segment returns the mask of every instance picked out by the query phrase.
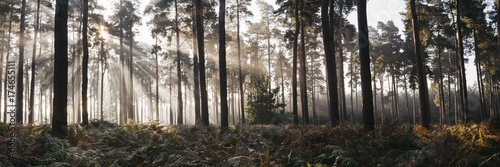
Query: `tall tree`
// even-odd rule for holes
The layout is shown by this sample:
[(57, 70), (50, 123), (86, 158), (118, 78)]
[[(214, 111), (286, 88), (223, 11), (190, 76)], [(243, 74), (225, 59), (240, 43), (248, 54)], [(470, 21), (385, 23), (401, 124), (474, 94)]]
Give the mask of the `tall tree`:
[[(300, 57), (300, 68), (301, 66), (300, 75), (300, 82), (301, 98), (302, 118), (304, 124), (308, 124), (309, 122), (308, 104), (307, 89), (307, 79), (306, 74), (307, 76), (306, 58), (306, 54), (305, 49), (306, 51), (305, 44), (305, 20), (304, 20), (300, 21), (301, 28), (300, 33), (301, 31), (301, 53), (299, 59)], [(307, 5), (304, 2), (303, 6)], [(304, 16), (302, 16), (303, 18), (304, 19)]]
[[(194, 87), (193, 91), (194, 95), (195, 113), (195, 124), (197, 125), (201, 124), (200, 102), (200, 99), (199, 72), (198, 54), (197, 51), (198, 48), (197, 43), (197, 39), (196, 18), (196, 10), (192, 9), (192, 18), (193, 22), (192, 24), (192, 28), (193, 34), (192, 32), (193, 44), (193, 67), (194, 73), (193, 71), (194, 79)], [(192, 0), (193, 4), (195, 4), (195, 0)]]
[(424, 63), (424, 59), (422, 55), (420, 39), (420, 31), (419, 27), (416, 7), (415, 0), (411, 0), (410, 2), (412, 18), (413, 28), (414, 45), (415, 57), (417, 68), (418, 78), (419, 96), (421, 123), (424, 128), (429, 129), (430, 118), (429, 109), (429, 100), (427, 86), (427, 82)]
[(178, 101), (177, 99), (178, 104), (177, 123), (179, 124), (183, 124), (183, 108), (182, 97), (182, 93), (181, 84), (182, 86), (181, 79), (181, 63), (180, 58), (181, 60), (180, 45), (180, 36), (179, 38), (180, 32), (178, 16), (178, 0), (176, 0), (174, 1), (175, 9), (175, 24), (176, 44), (177, 64), (177, 79)]
[(462, 110), (464, 113), (465, 119), (467, 122), (468, 118), (468, 115), (469, 111), (468, 102), (466, 78), (465, 70), (464, 49), (462, 36), (462, 32), (461, 13), (460, 15), (461, 10), (460, 5), (462, 1), (456, 0), (456, 6), (457, 24), (456, 22), (457, 29), (458, 39), (457, 37), (458, 42), (459, 64), (459, 70), (461, 91), (462, 97)]
[(373, 101), (371, 81), (370, 64), (369, 46), (370, 46), (369, 40), (367, 20), (366, 6), (367, 0), (357, 0), (358, 10), (358, 28), (359, 34), (358, 43), (360, 59), (361, 69), (362, 106), (363, 112), (363, 122), (365, 130), (373, 130), (375, 125), (374, 124)]
[(204, 126), (208, 126), (209, 124), (208, 109), (208, 105), (207, 88), (205, 76), (205, 64), (204, 43), (204, 39), (203, 14), (202, 1), (200, 0), (195, 0), (196, 10), (196, 23), (198, 39), (198, 49), (200, 73), (200, 77), (201, 99), (201, 107), (202, 121)]
[[(82, 122), (83, 126), (88, 125), (88, 111), (87, 107), (88, 101), (87, 97), (88, 77), (88, 63), (89, 59), (88, 38), (88, 32), (87, 34), (88, 28), (88, 0), (83, 0), (83, 26), (82, 30), (83, 38), (83, 51), (82, 72), (82, 118), (83, 116)], [(101, 78), (102, 81), (105, 78)]]
[(228, 127), (228, 114), (227, 93), (227, 83), (226, 62), (226, 49), (225, 34), (226, 36), (225, 27), (225, 0), (220, 0), (219, 17), (219, 66), (220, 80), (220, 84), (221, 108), (221, 127), (226, 128)]
[(123, 42), (123, 21), (123, 4), (122, 0), (120, 0), (119, 3), (118, 11), (119, 23), (119, 41), (120, 45), (119, 54), (121, 64), (120, 69), (120, 106), (120, 122), (118, 123), (122, 124), (126, 123), (126, 115), (127, 111), (125, 105), (125, 101), (127, 96), (125, 83), (124, 74), (125, 76), (124, 69), (124, 63), (125, 59)]
[(327, 84), (329, 97), (330, 111), (330, 124), (333, 126), (337, 125), (339, 121), (338, 102), (337, 80), (336, 71), (336, 67), (334, 50), (333, 48), (334, 46), (332, 42), (333, 38), (332, 32), (330, 32), (330, 27), (329, 16), (328, 12), (329, 0), (321, 0), (321, 15), (323, 34), (323, 39), (327, 72), (326, 70), (327, 76)]
[(295, 125), (299, 124), (298, 115), (297, 96), (297, 64), (298, 44), (298, 39), (299, 29), (300, 25), (299, 24), (298, 5), (298, 1), (296, 0), (295, 1), (294, 5), (295, 25), (295, 31), (293, 35), (294, 36), (293, 40), (293, 58), (292, 62), (293, 66), (292, 83), (292, 94), (293, 100), (292, 98), (293, 108), (293, 121)]
[(237, 17), (237, 45), (238, 63), (239, 81), (240, 101), (240, 108), (241, 114), (242, 124), (245, 124), (245, 110), (244, 106), (245, 104), (243, 88), (243, 82), (244, 82), (242, 73), (241, 56), (241, 50), (240, 31), (240, 4), (239, 0), (236, 0), (237, 5), (237, 9), (236, 13)]
[(68, 75), (68, 30), (67, 26), (68, 10), (68, 0), (57, 0), (56, 3), (54, 33), (54, 43), (55, 53), (54, 58), (54, 93), (52, 123), (52, 129), (53, 135), (63, 138), (67, 136), (67, 97)]
[(40, 6), (40, 0), (37, 0), (37, 10), (35, 20), (34, 28), (35, 30), (34, 39), (32, 53), (33, 51), (32, 59), (31, 70), (31, 74), (30, 93), (29, 112), (28, 118), (28, 123), (31, 124), (34, 122), (34, 100), (35, 84), (35, 80), (36, 62), (37, 58), (36, 57), (36, 49), (37, 38), (39, 30), (39, 26)]
[(23, 87), (24, 89), (23, 78), (24, 57), (25, 37), (25, 21), (26, 9), (25, 11), (26, 5), (26, 0), (22, 0), (21, 15), (20, 31), (19, 48), (19, 64), (17, 76), (16, 98), (16, 108), (15, 106), (16, 112), (16, 122), (18, 122), (22, 123), (23, 121)]

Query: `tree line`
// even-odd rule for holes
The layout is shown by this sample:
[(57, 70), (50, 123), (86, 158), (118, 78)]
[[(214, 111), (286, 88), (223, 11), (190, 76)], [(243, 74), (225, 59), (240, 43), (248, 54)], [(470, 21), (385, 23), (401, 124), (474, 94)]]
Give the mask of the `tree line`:
[[(253, 22), (250, 0), (220, 1), (188, 0), (153, 0), (143, 8), (138, 0), (119, 0), (108, 10), (95, 1), (82, 0), (60, 1), (40, 0), (28, 3), (24, 0), (11, 0), (0, 3), (1, 45), (0, 61), (17, 59), (16, 114), (17, 122), (31, 124), (51, 123), (55, 135), (67, 135), (67, 122), (88, 124), (90, 120), (108, 120), (122, 124), (130, 120), (137, 122), (157, 121), (172, 124), (196, 124), (206, 126), (217, 123), (226, 128), (230, 124), (243, 124), (256, 118), (253, 114), (290, 113), (292, 124), (328, 123), (333, 126), (348, 120), (360, 120), (366, 130), (373, 130), (375, 125), (403, 118), (409, 123), (420, 124), (427, 129), (431, 123), (455, 124), (461, 121), (481, 121), (498, 115), (499, 106), (498, 71), (497, 58), (500, 48), (498, 3), (467, 0), (461, 1), (408, 1), (406, 11), (401, 14), (405, 28), (401, 31), (392, 21), (380, 22), (375, 28), (367, 25), (366, 0), (277, 0), (275, 5), (262, 1), (256, 1), (261, 16), (260, 21)], [(472, 55), (477, 75), (477, 86), (467, 86), (465, 65)], [(3, 121), (7, 123), (7, 72), (3, 84)], [(137, 38), (139, 27), (148, 27), (152, 42), (144, 42)], [(349, 23), (346, 16), (356, 10), (358, 26)], [(104, 16), (102, 11), (112, 11), (112, 15)], [(32, 53), (31, 57), (25, 59), (24, 53)], [(257, 110), (256, 105), (268, 106)], [(358, 88), (362, 94), (358, 100)]]

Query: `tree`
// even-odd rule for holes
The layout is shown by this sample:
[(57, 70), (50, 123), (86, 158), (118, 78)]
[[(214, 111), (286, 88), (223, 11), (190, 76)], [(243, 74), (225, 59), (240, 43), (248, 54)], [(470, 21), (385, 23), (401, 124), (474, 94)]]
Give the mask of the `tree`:
[(180, 31), (179, 27), (178, 12), (178, 0), (175, 0), (174, 5), (175, 3), (175, 25), (176, 43), (177, 64), (177, 77), (178, 103), (178, 110), (177, 119), (178, 117), (177, 123), (179, 124), (183, 124), (183, 110), (182, 97), (182, 93), (181, 84), (182, 86), (181, 77), (181, 62), (180, 43), (179, 33)]
[(25, 37), (25, 21), (26, 9), (25, 11), (26, 5), (26, 0), (22, 0), (21, 15), (20, 31), (19, 48), (19, 64), (17, 76), (16, 100), (16, 108), (15, 106), (16, 112), (16, 122), (18, 122), (22, 123), (23, 121), (23, 87), (24, 89), (23, 78), (24, 57)]
[(458, 45), (458, 49), (459, 63), (458, 61), (459, 67), (460, 85), (462, 97), (462, 110), (464, 113), (465, 118), (466, 122), (468, 120), (467, 116), (469, 112), (468, 103), (466, 78), (464, 61), (464, 52), (462, 35), (462, 31), (461, 14), (460, 15), (461, 9), (460, 7), (461, 1), (457, 0), (456, 3), (456, 8), (457, 22), (456, 24), (458, 37), (457, 35)]
[(298, 5), (298, 4), (297, 0), (295, 0), (294, 6), (295, 24), (295, 29), (293, 41), (293, 58), (292, 62), (293, 66), (292, 83), (292, 92), (293, 100), (292, 98), (293, 108), (293, 121), (296, 126), (299, 122), (298, 117), (297, 95), (297, 64), (298, 44), (299, 24)]
[(237, 26), (237, 34), (236, 34), (238, 62), (238, 74), (239, 82), (240, 100), (240, 104), (241, 118), (242, 124), (245, 124), (245, 107), (244, 90), (243, 85), (244, 81), (244, 77), (242, 74), (241, 53), (241, 49), (240, 28), (240, 13), (249, 14), (247, 15), (252, 15), (252, 14), (248, 9), (249, 4), (250, 0), (236, 0), (236, 4), (237, 8), (236, 10)]
[(330, 111), (330, 124), (333, 126), (337, 125), (339, 120), (338, 105), (337, 77), (336, 75), (335, 56), (333, 48), (334, 46), (332, 43), (333, 39), (333, 35), (330, 31), (330, 27), (328, 9), (328, 4), (329, 6), (328, 0), (321, 0), (321, 15), (323, 34), (323, 39), (325, 55), (327, 72), (327, 84), (329, 97)]
[(194, 87), (193, 93), (194, 93), (195, 114), (195, 124), (197, 125), (201, 124), (200, 101), (200, 97), (199, 70), (198, 56), (197, 49), (198, 49), (197, 42), (197, 38), (196, 17), (196, 11), (194, 8), (195, 0), (193, 0), (192, 21), (192, 27), (193, 53), (193, 63)]
[(82, 118), (83, 116), (82, 122), (83, 126), (88, 125), (88, 111), (87, 107), (88, 101), (87, 97), (88, 77), (88, 62), (89, 57), (88, 40), (87, 27), (88, 29), (88, 0), (83, 0), (83, 26), (82, 30), (83, 38), (83, 47), (82, 76)]
[[(29, 112), (29, 116), (28, 123), (31, 124), (34, 122), (34, 101), (35, 83), (35, 79), (36, 59), (36, 45), (39, 28), (40, 3), (40, 0), (37, 0), (37, 9), (34, 27), (35, 31), (34, 37), (33, 48), (32, 62), (31, 69), (31, 74), (30, 93)], [(0, 63), (4, 61), (0, 61), (0, 62)]]
[(67, 24), (68, 12), (68, 0), (56, 0), (56, 11), (55, 15), (54, 36), (55, 57), (54, 66), (54, 97), (53, 104), (54, 108), (53, 110), (52, 129), (53, 135), (63, 138), (67, 136), (67, 97), (68, 75), (68, 32)]
[(248, 119), (248, 124), (279, 124), (289, 122), (289, 117), (283, 112), (274, 112), (279, 108), (284, 106), (284, 104), (277, 103), (276, 97), (279, 91), (279, 87), (275, 88), (270, 91), (268, 89), (269, 79), (262, 74), (255, 77), (254, 81), (249, 86), (252, 92), (248, 94), (249, 101), (247, 105)]
[[(309, 124), (308, 102), (307, 91), (307, 76), (306, 78), (307, 72), (306, 62), (305, 41), (305, 16), (303, 16), (304, 11), (301, 11), (301, 16), (303, 20), (300, 21), (300, 25), (301, 31), (300, 29), (301, 35), (301, 53), (299, 59), (300, 57), (300, 68), (301, 66), (300, 75), (300, 80), (301, 100), (302, 116), (302, 120), (304, 124)], [(306, 4), (304, 3), (302, 8), (305, 8)]]
[(219, 17), (219, 65), (220, 81), (220, 85), (221, 107), (221, 127), (226, 128), (228, 127), (228, 116), (227, 95), (227, 82), (226, 61), (226, 46), (225, 39), (226, 41), (225, 35), (226, 37), (225, 26), (225, 0), (220, 0)]
[(424, 60), (421, 54), (420, 32), (419, 28), (418, 19), (416, 11), (416, 7), (415, 0), (411, 0), (410, 3), (412, 16), (413, 28), (414, 45), (415, 57), (417, 68), (418, 78), (419, 96), (421, 123), (424, 128), (429, 129), (430, 117), (429, 112), (429, 100), (427, 86), (427, 82), (425, 70), (424, 65)]
[(205, 76), (205, 64), (204, 43), (204, 39), (203, 14), (202, 1), (200, 0), (195, 0), (196, 10), (196, 24), (198, 39), (198, 48), (199, 62), (200, 77), (201, 99), (201, 109), (202, 121), (204, 126), (208, 126), (209, 124), (208, 109), (207, 88)]
[(368, 36), (368, 30), (366, 8), (366, 0), (358, 0), (358, 24), (359, 38), (358, 38), (361, 69), (362, 98), (363, 118), (363, 122), (365, 130), (373, 130), (375, 125), (374, 125), (373, 102), (372, 90), (371, 81), (370, 64), (369, 45), (370, 45)]

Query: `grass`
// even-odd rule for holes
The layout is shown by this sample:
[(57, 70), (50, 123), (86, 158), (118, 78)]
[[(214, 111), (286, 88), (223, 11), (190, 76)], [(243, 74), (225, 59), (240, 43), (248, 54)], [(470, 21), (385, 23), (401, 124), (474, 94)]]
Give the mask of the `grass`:
[[(17, 152), (13, 158), (8, 157), (8, 152), (4, 150), (0, 153), (0, 166), (264, 166), (424, 166), (500, 166), (500, 119), (494, 119), (486, 123), (434, 126), (429, 131), (419, 126), (411, 126), (398, 122), (376, 127), (375, 131), (365, 132), (358, 123), (346, 123), (336, 127), (326, 126), (277, 126), (273, 125), (243, 126), (233, 126), (221, 133), (220, 128), (213, 126), (205, 127), (184, 125), (180, 126), (160, 126), (156, 123), (146, 124), (138, 124), (131, 122), (125, 125), (118, 125), (103, 121), (92, 122), (86, 129), (74, 124), (69, 127), (68, 138), (60, 139), (50, 136), (50, 129), (49, 125), (33, 126), (21, 126), (17, 132), (16, 144)], [(0, 124), (0, 148), (8, 148), (10, 132), (6, 124)]]

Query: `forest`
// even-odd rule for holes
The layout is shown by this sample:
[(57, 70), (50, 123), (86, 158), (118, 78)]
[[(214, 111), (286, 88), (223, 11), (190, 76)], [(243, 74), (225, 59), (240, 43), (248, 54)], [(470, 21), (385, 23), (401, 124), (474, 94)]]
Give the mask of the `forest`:
[(385, 1), (370, 0), (110, 0), (1, 0), (0, 8), (0, 166), (303, 166), (500, 166), (500, 0), (387, 0), (388, 5), (401, 2), (403, 10), (397, 16), (386, 20), (373, 20), (373, 11)]

